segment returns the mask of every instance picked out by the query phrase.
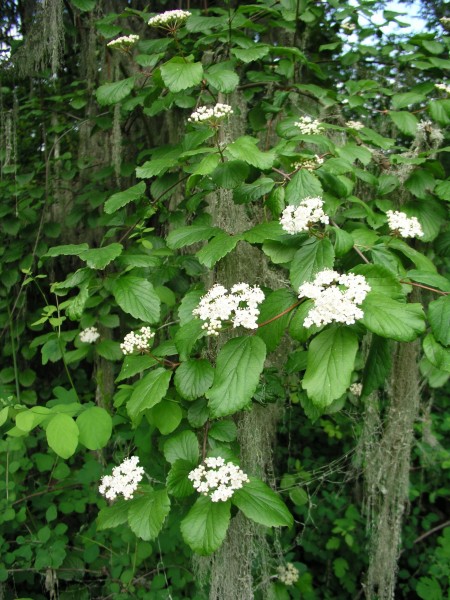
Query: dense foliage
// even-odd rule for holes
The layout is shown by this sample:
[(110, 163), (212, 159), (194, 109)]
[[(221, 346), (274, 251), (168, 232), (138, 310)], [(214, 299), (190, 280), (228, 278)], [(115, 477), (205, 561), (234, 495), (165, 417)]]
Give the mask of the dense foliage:
[[(447, 126), (450, 122), (449, 37), (443, 22), (429, 32), (404, 36), (383, 33), (383, 25), (402, 22), (397, 13), (386, 10), (382, 26), (373, 24), (373, 3), (282, 1), (191, 6), (188, 12), (150, 20), (172, 6), (150, 12), (140, 2), (56, 1), (6, 4), (1, 19), (11, 57), (0, 62), (1, 90), (0, 324), (1, 532), (0, 596), (8, 598), (214, 599), (213, 571), (233, 569), (220, 558), (241, 518), (261, 549), (248, 549), (252, 597), (286, 599), (388, 598), (379, 577), (385, 510), (391, 511), (394, 597), (433, 600), (449, 597), (450, 529), (445, 510), (450, 459), (444, 440), (450, 428), (447, 393), (450, 370), (450, 305), (448, 207), (450, 196)], [(108, 478), (124, 460), (135, 455), (145, 473), (132, 497), (104, 499), (98, 487), (125, 489)], [(219, 495), (201, 467), (223, 469), (229, 463)]]

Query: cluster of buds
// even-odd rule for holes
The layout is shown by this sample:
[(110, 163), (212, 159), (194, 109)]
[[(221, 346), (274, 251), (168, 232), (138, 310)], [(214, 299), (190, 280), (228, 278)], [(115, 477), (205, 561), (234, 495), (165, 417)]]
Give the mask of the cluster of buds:
[(360, 121), (350, 120), (345, 123), (346, 127), (353, 129), (357, 131), (358, 131), (364, 128), (366, 126)]
[(141, 352), (147, 350), (150, 346), (151, 340), (154, 338), (155, 334), (151, 331), (150, 327), (142, 327), (139, 331), (139, 333), (131, 332), (126, 335), (123, 341), (124, 342), (119, 345), (124, 355), (131, 354), (136, 351), (140, 351)]
[(80, 332), (79, 334), (79, 338), (81, 342), (92, 344), (96, 342), (100, 335), (97, 328), (95, 327), (88, 327)]
[(292, 235), (307, 231), (316, 223), (329, 224), (329, 217), (323, 211), (323, 201), (321, 197), (307, 197), (302, 200), (298, 206), (288, 205), (283, 211), (280, 221), (283, 230)]
[(120, 50), (127, 51), (128, 49), (139, 41), (139, 35), (131, 34), (127, 36), (122, 36), (115, 39), (107, 43), (107, 47), (115, 48)]
[(191, 14), (189, 11), (179, 10), (169, 10), (150, 18), (147, 24), (152, 27), (159, 27), (167, 29), (171, 31), (175, 30), (183, 24)]
[(118, 495), (122, 495), (126, 500), (132, 498), (144, 474), (144, 469), (138, 465), (139, 457), (133, 456), (123, 461), (120, 465), (113, 468), (112, 475), (102, 477), (99, 489), (100, 494), (104, 495), (109, 500), (114, 500)]
[(231, 321), (234, 327), (242, 326), (248, 329), (257, 329), (257, 319), (259, 315), (259, 305), (264, 299), (264, 294), (258, 286), (251, 287), (248, 283), (238, 283), (233, 286), (229, 292), (224, 286), (217, 284), (212, 287), (201, 299), (198, 306), (193, 311), (193, 315), (204, 321), (203, 328), (207, 331), (208, 335), (218, 335), (224, 321)]
[(296, 583), (299, 577), (299, 572), (297, 568), (293, 564), (289, 562), (284, 566), (279, 566), (277, 570), (278, 578), (281, 582), (287, 586), (290, 586)]
[(358, 382), (357, 382), (350, 384), (349, 390), (352, 394), (358, 397), (360, 397), (362, 392), (363, 387), (362, 383)]
[(294, 124), (300, 129), (300, 133), (307, 135), (320, 134), (323, 130), (323, 128), (319, 121), (311, 118), (310, 116), (301, 116), (298, 121)]
[(233, 110), (231, 106), (222, 103), (218, 103), (214, 106), (201, 106), (194, 111), (188, 119), (188, 122), (195, 123), (203, 123), (207, 122), (210, 124), (215, 124), (233, 114)]
[(357, 320), (363, 318), (364, 314), (359, 307), (371, 289), (363, 275), (347, 274), (341, 274), (330, 269), (325, 269), (317, 274), (313, 282), (308, 282), (301, 285), (298, 291), (299, 297), (313, 298), (314, 304), (304, 321), (304, 327), (308, 328), (314, 325), (319, 327), (333, 322), (344, 323), (348, 325), (354, 324)]
[(313, 158), (309, 159), (305, 159), (299, 162), (295, 162), (292, 166), (294, 170), (305, 169), (311, 171), (315, 170), (321, 166), (324, 162), (323, 158), (316, 154)]
[(440, 18), (440, 21), (444, 28), (450, 31), (450, 17), (444, 17)]
[(388, 210), (386, 213), (389, 227), (393, 233), (405, 238), (412, 237), (422, 237), (424, 234), (421, 224), (416, 217), (408, 217), (404, 212)]
[(212, 457), (205, 459), (204, 463), (189, 473), (188, 477), (192, 482), (195, 489), (200, 493), (206, 496), (209, 496), (212, 502), (225, 501), (232, 497), (234, 491), (242, 488), (243, 484), (250, 481), (248, 476), (237, 466), (231, 462), (225, 463), (224, 459), (220, 457), (216, 458)]

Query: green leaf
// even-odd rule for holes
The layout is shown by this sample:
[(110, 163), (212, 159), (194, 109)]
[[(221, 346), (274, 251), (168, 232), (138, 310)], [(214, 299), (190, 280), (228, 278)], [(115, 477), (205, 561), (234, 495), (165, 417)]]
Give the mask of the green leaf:
[(112, 430), (112, 421), (111, 417), (107, 411), (100, 407), (90, 407), (79, 415), (76, 422), (79, 432), (79, 442), (90, 450), (97, 450), (103, 448), (108, 442), (111, 436)]
[(444, 600), (443, 591), (441, 586), (437, 580), (433, 577), (421, 577), (416, 587), (416, 592), (419, 598), (423, 600)]
[(173, 464), (168, 474), (166, 482), (168, 492), (177, 498), (183, 498), (193, 494), (195, 490), (191, 482), (188, 478), (189, 473), (196, 467), (196, 464), (182, 459), (178, 459)]
[[(37, 406), (30, 409), (18, 412), (15, 418), (16, 426), (24, 432), (29, 432), (45, 420), (51, 412), (47, 407), (43, 407)], [(8, 412), (8, 408), (6, 406), (6, 412)]]
[(234, 142), (228, 145), (226, 149), (226, 153), (235, 159), (244, 161), (244, 162), (262, 170), (270, 169), (275, 159), (275, 153), (273, 150), (268, 152), (263, 152), (257, 147), (258, 140), (249, 136), (241, 136)]
[(351, 269), (351, 273), (352, 273), (364, 276), (370, 286), (372, 292), (384, 294), (393, 298), (398, 299), (402, 297), (402, 287), (395, 275), (388, 269), (380, 265), (361, 264)]
[(237, 437), (237, 428), (235, 423), (231, 420), (222, 420), (213, 422), (208, 431), (208, 436), (216, 440), (224, 442), (230, 442), (234, 441)]
[(298, 290), (301, 284), (313, 280), (316, 273), (321, 271), (327, 268), (331, 269), (334, 264), (334, 251), (333, 246), (329, 238), (318, 239), (314, 237), (307, 240), (299, 250), (295, 254), (291, 264), (290, 273), (290, 279), (294, 290)]
[(126, 523), (128, 518), (129, 502), (125, 500), (118, 500), (111, 505), (100, 510), (97, 519), (97, 530), (99, 531), (110, 528), (113, 528)]
[(205, 330), (203, 328), (203, 322), (197, 318), (192, 318), (194, 319), (182, 325), (175, 335), (175, 344), (180, 356), (180, 360), (183, 361), (187, 360), (197, 340), (205, 334)]
[(444, 181), (440, 181), (436, 186), (434, 191), (439, 198), (446, 201), (450, 201), (450, 181), (446, 180)]
[(136, 167), (136, 175), (138, 178), (149, 179), (153, 177), (161, 174), (165, 172), (170, 168), (176, 165), (178, 161), (176, 158), (169, 157), (169, 158), (156, 159), (147, 161), (140, 167)]
[(160, 67), (161, 74), (164, 84), (168, 87), (170, 91), (176, 93), (189, 88), (200, 84), (203, 77), (203, 68), (201, 63), (195, 63), (189, 62), (185, 59), (180, 57), (174, 57), (163, 65)]
[(391, 238), (389, 242), (389, 247), (399, 251), (412, 261), (417, 268), (417, 269), (427, 271), (431, 273), (436, 273), (436, 267), (433, 262), (422, 253), (417, 251), (408, 244), (402, 240), (394, 238)]
[(438, 124), (446, 126), (446, 125), (450, 124), (450, 100), (446, 99), (447, 100), (441, 100), (431, 101), (428, 105), (428, 111), (433, 120), (437, 122)]
[(171, 231), (167, 237), (167, 245), (172, 249), (177, 249), (185, 247), (198, 242), (208, 240), (214, 235), (218, 234), (221, 232), (220, 228), (203, 225), (193, 225), (191, 226), (180, 227)]
[(391, 358), (392, 357), (390, 341), (374, 334), (371, 341), (369, 353), (366, 360), (362, 379), (363, 383), (362, 396), (367, 396), (383, 385), (391, 369), (392, 362)]
[(286, 233), (283, 229), (279, 221), (271, 221), (269, 222), (261, 223), (244, 232), (242, 235), (243, 239), (252, 244), (259, 243), (263, 243), (268, 240), (281, 240), (286, 237)]
[(192, 175), (209, 175), (219, 166), (220, 162), (220, 157), (218, 153), (213, 154), (209, 154), (204, 157), (197, 165), (192, 172)]
[(231, 51), (234, 56), (239, 60), (245, 63), (249, 63), (260, 59), (266, 56), (269, 52), (269, 47), (266, 45), (258, 45), (256, 44), (251, 47), (245, 49), (237, 48), (233, 48)]
[(258, 336), (233, 338), (222, 347), (217, 357), (217, 363), (213, 386), (205, 394), (209, 401), (211, 415), (215, 418), (235, 413), (245, 407), (250, 401), (256, 389), (263, 368), (266, 355), (266, 348), (264, 342)]
[(165, 442), (164, 447), (164, 455), (167, 461), (172, 464), (179, 460), (183, 460), (195, 465), (197, 464), (199, 456), (199, 447), (197, 437), (192, 431), (187, 430), (177, 434)]
[(167, 435), (173, 432), (181, 422), (183, 415), (181, 408), (178, 403), (172, 400), (163, 400), (149, 411), (147, 417), (150, 423), (156, 426), (162, 435)]
[(53, 417), (47, 426), (46, 433), (47, 441), (50, 447), (56, 454), (64, 459), (67, 459), (75, 453), (78, 444), (79, 430), (74, 420), (68, 414), (59, 413)]
[(184, 362), (177, 368), (174, 379), (175, 386), (179, 394), (185, 399), (190, 401), (200, 397), (211, 387), (214, 377), (214, 370), (209, 361), (202, 359), (192, 360)]
[(450, 329), (449, 325), (450, 321), (450, 296), (446, 295), (430, 303), (428, 307), (428, 316), (433, 334), (436, 340), (445, 346), (450, 346)]
[(394, 123), (401, 132), (407, 135), (415, 136), (417, 130), (418, 120), (414, 115), (408, 112), (404, 111), (394, 112), (396, 111), (389, 111), (389, 115)]
[(87, 250), (79, 255), (80, 259), (86, 262), (89, 268), (102, 270), (123, 252), (123, 245), (115, 242), (104, 247)]
[(240, 240), (242, 236), (231, 236), (224, 232), (217, 235), (210, 241), (199, 251), (196, 254), (199, 262), (209, 268), (211, 268), (220, 260), (235, 248), (237, 244)]
[(144, 371), (149, 368), (155, 365), (157, 361), (153, 357), (146, 355), (128, 355), (124, 357), (124, 358), (121, 370), (115, 381), (117, 383), (133, 376)]
[(406, 277), (411, 280), (446, 292), (450, 292), (450, 281), (445, 277), (436, 273), (430, 273), (426, 271), (418, 270), (411, 270), (407, 272)]
[(220, 68), (220, 65), (214, 65), (213, 67), (209, 68), (207, 73), (205, 74), (205, 78), (209, 84), (221, 92), (226, 93), (230, 93), (235, 90), (239, 83), (239, 77), (236, 72), (229, 69)]
[(96, 5), (97, 0), (71, 0), (71, 4), (73, 5), (80, 10), (84, 12), (90, 11), (94, 9)]
[(357, 350), (358, 350), (358, 339), (356, 333), (347, 327), (331, 327), (316, 335), (309, 345), (307, 367), (302, 384), (313, 404), (322, 408), (330, 405), (332, 401), (341, 397), (349, 387)]
[(151, 408), (161, 401), (168, 389), (171, 377), (171, 372), (161, 368), (157, 368), (146, 375), (136, 384), (130, 399), (127, 404), (127, 410), (131, 419), (135, 421), (139, 414), (143, 411)]
[(227, 189), (234, 189), (245, 181), (249, 173), (249, 168), (245, 161), (237, 160), (229, 160), (218, 165), (211, 175), (213, 182), (219, 187)]
[(428, 170), (417, 168), (412, 174), (405, 182), (405, 187), (413, 194), (417, 197), (421, 199), (426, 199), (428, 194), (432, 192), (436, 184), (436, 182), (432, 174)]
[[(279, 289), (269, 294), (265, 299), (260, 306), (260, 313), (258, 321), (261, 324), (274, 318), (290, 307), (296, 302), (297, 298), (290, 290), (284, 289)], [(271, 352), (279, 345), (292, 313), (288, 312), (282, 316), (275, 319), (266, 325), (260, 326), (256, 332), (258, 336), (262, 338), (266, 345), (268, 351)]]
[(366, 297), (361, 307), (364, 312), (364, 316), (361, 322), (366, 326), (369, 331), (386, 338), (402, 342), (410, 342), (417, 338), (425, 329), (425, 320), (421, 304), (406, 304), (395, 300), (385, 295), (374, 292), (370, 292)]
[(338, 257), (344, 256), (348, 252), (351, 250), (354, 244), (353, 238), (351, 234), (344, 230), (339, 228), (334, 228), (335, 236), (334, 248), (335, 254)]
[(117, 82), (104, 84), (97, 89), (96, 94), (97, 100), (100, 105), (109, 105), (118, 103), (129, 95), (134, 86), (134, 77), (131, 77)]
[(302, 343), (306, 342), (311, 337), (321, 329), (314, 325), (308, 328), (304, 327), (304, 322), (309, 312), (314, 304), (312, 300), (308, 299), (301, 304), (296, 310), (294, 315), (291, 320), (289, 326), (289, 332), (292, 338)]
[(242, 488), (235, 491), (232, 497), (232, 503), (240, 509), (246, 517), (257, 523), (270, 527), (286, 526), (290, 528), (293, 524), (293, 517), (280, 497), (268, 486), (258, 479), (251, 477), (249, 483), (244, 484)]
[(209, 498), (200, 496), (181, 523), (181, 532), (184, 540), (189, 547), (197, 553), (201, 555), (209, 555), (218, 549), (224, 540), (229, 525), (231, 504), (230, 501), (213, 503)]
[(138, 498), (134, 498), (130, 502), (128, 514), (128, 523), (132, 531), (141, 539), (148, 541), (156, 539), (162, 528), (166, 517), (170, 511), (170, 501), (165, 489), (156, 491), (150, 490), (146, 490), (144, 495)]
[(444, 347), (436, 341), (432, 334), (428, 334), (423, 341), (423, 347), (425, 355), (433, 366), (438, 369), (445, 372), (450, 373), (450, 349)]
[(292, 178), (287, 185), (285, 191), (285, 204), (297, 206), (300, 204), (301, 200), (307, 197), (322, 197), (323, 191), (320, 181), (316, 176), (305, 169), (300, 169)]
[(145, 182), (141, 182), (136, 185), (131, 187), (126, 190), (114, 194), (106, 201), (104, 206), (104, 210), (107, 214), (111, 214), (133, 201), (137, 201), (145, 194), (146, 188)]
[(95, 349), (98, 355), (108, 360), (113, 361), (118, 361), (123, 359), (123, 354), (119, 342), (109, 339), (104, 339), (95, 345)]
[(87, 250), (89, 250), (88, 244), (84, 243), (82, 244), (72, 244), (56, 246), (48, 249), (48, 250), (44, 256), (53, 257), (62, 255), (77, 256), (83, 253)]
[(425, 101), (427, 97), (422, 94), (415, 92), (407, 92), (405, 93), (395, 94), (392, 97), (392, 105), (395, 110), (399, 110), (407, 107), (411, 105), (421, 103)]
[(123, 311), (144, 322), (149, 323), (153, 323), (158, 322), (160, 315), (160, 300), (155, 292), (151, 283), (145, 279), (129, 275), (121, 277), (113, 283), (112, 291), (117, 303)]

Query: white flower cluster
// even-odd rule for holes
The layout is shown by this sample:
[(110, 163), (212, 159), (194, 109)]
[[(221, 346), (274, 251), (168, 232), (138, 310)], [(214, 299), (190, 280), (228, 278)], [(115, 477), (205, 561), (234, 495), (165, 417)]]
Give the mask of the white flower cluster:
[(303, 116), (294, 124), (299, 128), (301, 133), (306, 135), (319, 134), (323, 129), (319, 121), (313, 119), (309, 116)]
[(108, 500), (114, 500), (120, 493), (126, 500), (132, 498), (135, 491), (144, 474), (144, 469), (138, 465), (139, 459), (136, 455), (124, 460), (120, 465), (113, 468), (112, 475), (102, 477), (99, 489), (100, 494), (104, 495)]
[(124, 342), (119, 345), (124, 355), (131, 354), (135, 351), (143, 351), (149, 348), (151, 340), (154, 338), (155, 334), (151, 331), (150, 327), (142, 327), (138, 333), (131, 332), (126, 335), (123, 341)]
[(100, 336), (100, 334), (97, 329), (96, 327), (90, 327), (83, 330), (79, 333), (79, 337), (80, 341), (86, 343), (91, 343), (89, 344), (95, 343)]
[(343, 23), (341, 27), (345, 30), (349, 32), (351, 32), (355, 30), (356, 29), (356, 25), (354, 23), (346, 22), (348, 23)]
[(195, 489), (200, 493), (211, 498), (212, 502), (226, 501), (233, 495), (234, 491), (242, 488), (243, 484), (250, 481), (248, 476), (238, 467), (231, 462), (225, 463), (224, 459), (220, 457), (214, 458), (205, 458), (204, 464), (191, 471), (188, 476), (192, 482)]
[(122, 49), (120, 48), (126, 48), (133, 45), (139, 41), (139, 35), (131, 34), (127, 36), (122, 36), (115, 39), (107, 43), (108, 48), (109, 47)]
[(436, 88), (447, 93), (450, 93), (450, 85), (442, 83), (439, 83), (435, 84), (435, 86)]
[(356, 320), (361, 319), (364, 315), (363, 311), (358, 307), (371, 289), (363, 276), (354, 274), (342, 275), (332, 269), (326, 269), (316, 274), (314, 282), (308, 282), (301, 285), (298, 291), (299, 297), (306, 297), (314, 300), (314, 304), (304, 321), (304, 327), (308, 328), (314, 325), (319, 327), (334, 322), (344, 323), (348, 325), (354, 324)]
[(215, 284), (201, 299), (199, 304), (193, 311), (193, 315), (198, 317), (205, 322), (202, 328), (207, 330), (208, 335), (218, 335), (223, 321), (231, 321), (234, 327), (242, 326), (248, 329), (256, 329), (259, 312), (258, 305), (263, 301), (265, 296), (261, 289), (257, 286), (252, 287), (246, 283), (238, 283), (231, 288), (230, 292), (223, 286), (219, 284)]
[(360, 121), (359, 121), (350, 120), (345, 123), (346, 127), (351, 128), (357, 131), (360, 130), (366, 126)]
[(202, 106), (192, 113), (190, 117), (188, 118), (188, 122), (195, 123), (199, 123), (207, 121), (218, 121), (223, 119), (233, 114), (233, 110), (231, 106), (226, 104), (218, 103), (214, 107), (208, 106)]
[(448, 17), (443, 17), (439, 19), (441, 23), (444, 27), (445, 28), (450, 30), (450, 18)]
[(358, 382), (354, 382), (356, 383), (351, 384), (349, 388), (349, 391), (353, 394), (358, 397), (361, 396), (362, 391), (363, 387), (362, 383)]
[(316, 169), (320, 167), (324, 163), (324, 159), (320, 157), (317, 153), (313, 158), (304, 160), (300, 162), (296, 162), (292, 165), (294, 169), (305, 169), (311, 171)]
[(293, 235), (294, 234), (306, 231), (315, 223), (329, 224), (329, 217), (323, 211), (323, 201), (321, 197), (307, 197), (302, 200), (298, 206), (288, 205), (283, 211), (280, 221), (283, 230)]
[(403, 238), (414, 237), (420, 237), (424, 235), (422, 227), (420, 223), (416, 217), (408, 217), (404, 212), (387, 210), (386, 214), (388, 219), (388, 224), (392, 232), (398, 232)]
[(148, 22), (148, 26), (159, 27), (171, 27), (169, 28), (177, 27), (183, 23), (191, 14), (189, 11), (179, 10), (169, 10), (150, 18)]
[(277, 570), (278, 572), (278, 578), (284, 585), (290, 586), (296, 583), (299, 577), (299, 572), (297, 568), (291, 563), (287, 563), (286, 566), (279, 566)]

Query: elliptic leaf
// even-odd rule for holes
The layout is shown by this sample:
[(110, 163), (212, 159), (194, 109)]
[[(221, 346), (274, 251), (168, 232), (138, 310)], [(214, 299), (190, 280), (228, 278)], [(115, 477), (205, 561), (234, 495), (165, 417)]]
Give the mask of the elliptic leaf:
[(318, 334), (309, 345), (307, 367), (302, 384), (313, 404), (323, 408), (331, 404), (333, 400), (341, 397), (350, 385), (358, 344), (358, 339), (356, 333), (347, 327), (331, 327)]
[(450, 346), (450, 329), (449, 325), (450, 321), (450, 296), (446, 295), (430, 303), (428, 309), (428, 316), (433, 334), (436, 340), (445, 346)]
[(111, 505), (100, 510), (97, 519), (97, 530), (104, 530), (104, 529), (116, 527), (127, 522), (129, 506), (128, 500), (118, 500)]
[(134, 85), (134, 78), (132, 77), (117, 82), (104, 84), (97, 89), (96, 94), (97, 100), (100, 105), (109, 105), (117, 103), (129, 95)]
[(131, 187), (126, 190), (114, 194), (105, 202), (104, 209), (107, 214), (113, 213), (124, 206), (133, 201), (139, 200), (145, 193), (146, 187), (145, 182), (141, 182), (136, 185)]
[(169, 88), (170, 91), (175, 93), (200, 84), (203, 76), (203, 68), (201, 63), (197, 63), (187, 62), (186, 59), (179, 57), (175, 57), (161, 66), (161, 75), (165, 85)]
[(364, 316), (361, 322), (366, 326), (369, 331), (386, 338), (402, 342), (410, 342), (417, 338), (425, 329), (425, 320), (421, 304), (406, 304), (395, 300), (385, 295), (374, 292), (370, 292), (366, 297), (362, 305)]
[(154, 540), (161, 531), (164, 521), (170, 510), (170, 501), (165, 489), (156, 491), (150, 490), (146, 490), (144, 495), (138, 498), (134, 498), (130, 503), (128, 515), (128, 523), (132, 531), (140, 538), (146, 541)]
[(176, 388), (180, 395), (187, 400), (193, 400), (200, 397), (211, 387), (214, 377), (214, 369), (208, 361), (203, 359), (197, 360), (190, 360), (182, 363), (176, 370), (174, 381)]
[(366, 360), (363, 376), (363, 383), (362, 396), (367, 396), (377, 389), (382, 386), (390, 372), (392, 362), (391, 357), (391, 349), (389, 340), (373, 334), (368, 356)]
[(249, 136), (243, 136), (227, 146), (226, 151), (232, 158), (243, 161), (259, 169), (263, 170), (270, 169), (275, 159), (275, 151), (262, 152), (257, 146), (258, 140)]
[(186, 430), (170, 438), (164, 445), (164, 456), (168, 462), (173, 463), (180, 459), (195, 465), (197, 464), (199, 455), (199, 447), (197, 437), (192, 431)]
[(238, 242), (240, 241), (241, 237), (237, 235), (232, 237), (224, 232), (216, 236), (204, 246), (201, 250), (196, 253), (199, 262), (209, 268), (211, 268), (221, 259), (234, 249)]
[(318, 239), (316, 238), (309, 238), (295, 254), (291, 264), (290, 273), (290, 277), (293, 288), (297, 291), (302, 283), (313, 280), (316, 273), (326, 268), (331, 269), (334, 264), (334, 250), (331, 242), (329, 238)]
[(450, 373), (450, 349), (444, 347), (435, 340), (432, 334), (428, 334), (423, 341), (423, 348), (426, 356), (432, 365), (439, 370)]
[(171, 376), (171, 372), (162, 368), (158, 368), (150, 372), (141, 379), (136, 385), (130, 399), (127, 404), (127, 410), (130, 417), (133, 421), (143, 411), (151, 408), (160, 402), (165, 395), (169, 386)]
[(178, 498), (186, 497), (192, 494), (195, 490), (192, 483), (188, 478), (189, 473), (198, 465), (185, 460), (179, 459), (174, 462), (168, 474), (166, 484), (169, 493)]
[(285, 194), (285, 200), (286, 204), (297, 206), (300, 204), (301, 200), (307, 197), (321, 197), (323, 194), (321, 183), (317, 177), (306, 169), (301, 169), (291, 179), (286, 187)]
[(180, 227), (171, 231), (167, 237), (167, 245), (172, 249), (179, 249), (201, 241), (209, 240), (214, 235), (218, 234), (222, 231), (217, 227), (213, 227), (205, 225), (192, 225), (190, 226)]
[(269, 294), (265, 299), (260, 306), (260, 314), (258, 320), (260, 324), (273, 320), (265, 325), (259, 327), (256, 334), (263, 339), (269, 352), (273, 351), (279, 344), (287, 326), (292, 313), (287, 311), (283, 316), (278, 316), (290, 307), (296, 302), (297, 298), (290, 290), (284, 289), (279, 289)]
[(112, 432), (112, 421), (111, 417), (107, 411), (100, 407), (90, 407), (78, 416), (76, 423), (79, 430), (79, 442), (90, 450), (97, 450), (103, 448), (109, 440)]
[(263, 368), (266, 355), (266, 347), (262, 339), (256, 336), (250, 336), (231, 339), (223, 346), (218, 355), (216, 370), (213, 386), (205, 394), (209, 401), (211, 415), (215, 418), (235, 413), (245, 407), (250, 401), (256, 389)]
[(153, 407), (148, 414), (149, 421), (156, 426), (162, 435), (167, 435), (173, 432), (181, 422), (183, 414), (179, 404), (171, 400), (163, 400)]
[(154, 323), (159, 320), (160, 310), (160, 300), (155, 292), (151, 283), (145, 279), (133, 276), (123, 276), (114, 282), (113, 287), (113, 294), (118, 304), (125, 312), (142, 321), (148, 323)]
[(65, 460), (74, 454), (78, 444), (79, 432), (78, 428), (74, 420), (68, 414), (59, 413), (53, 417), (47, 426), (46, 431), (46, 435), (49, 446), (57, 454)]
[(261, 481), (252, 477), (249, 483), (244, 484), (242, 488), (235, 491), (232, 497), (232, 503), (240, 509), (244, 513), (246, 517), (260, 524), (270, 527), (286, 526), (291, 527), (293, 524), (293, 517), (278, 494), (273, 491), (270, 487)]
[(104, 247), (91, 249), (87, 250), (79, 255), (80, 259), (86, 262), (89, 268), (102, 270), (123, 252), (123, 245), (115, 242)]
[(222, 502), (212, 502), (208, 497), (200, 497), (195, 503), (181, 523), (181, 532), (184, 540), (189, 547), (197, 553), (201, 555), (209, 555), (219, 548), (225, 538), (230, 519), (230, 511), (231, 505), (230, 501)]

